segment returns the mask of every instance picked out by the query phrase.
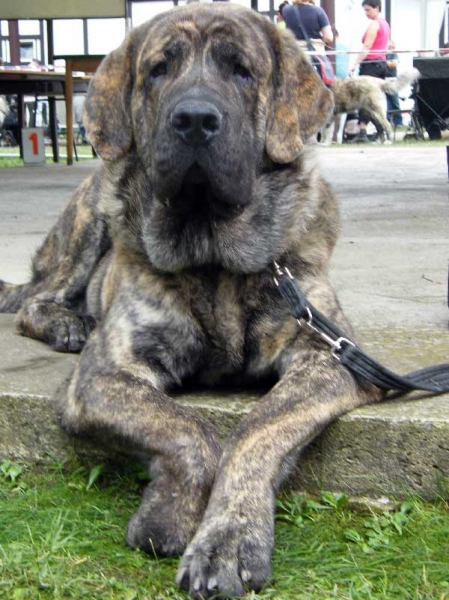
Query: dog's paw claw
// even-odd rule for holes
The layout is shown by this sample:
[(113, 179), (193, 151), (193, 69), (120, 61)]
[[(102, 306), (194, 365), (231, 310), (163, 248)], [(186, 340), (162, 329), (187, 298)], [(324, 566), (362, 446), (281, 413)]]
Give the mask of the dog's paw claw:
[(178, 586), (184, 591), (188, 591), (189, 587), (189, 569), (186, 567), (180, 567), (178, 570), (175, 581)]
[(240, 574), (242, 581), (246, 583), (250, 582), (252, 578), (252, 574), (249, 570), (245, 569), (243, 569)]
[(216, 576), (211, 576), (213, 577), (210, 577), (207, 583), (207, 590), (212, 592), (215, 591), (218, 587), (218, 580)]
[(176, 579), (177, 584), (184, 590), (189, 592), (194, 599), (240, 597), (244, 596), (247, 590), (259, 591), (271, 576), (271, 553), (273, 545), (273, 540), (269, 528), (258, 532), (249, 532), (230, 527), (227, 534), (222, 530), (216, 531), (211, 527), (206, 536), (201, 534), (201, 529), (188, 547), (180, 565)]

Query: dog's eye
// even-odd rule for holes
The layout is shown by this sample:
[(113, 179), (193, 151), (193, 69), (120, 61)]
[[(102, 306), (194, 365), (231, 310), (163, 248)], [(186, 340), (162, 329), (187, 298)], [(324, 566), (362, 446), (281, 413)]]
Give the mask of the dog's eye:
[(156, 80), (168, 74), (168, 69), (167, 62), (163, 61), (162, 61), (158, 63), (151, 69), (150, 73), (150, 77), (152, 80)]
[(234, 65), (234, 69), (233, 73), (235, 77), (239, 78), (242, 81), (246, 83), (250, 83), (252, 80), (251, 74), (248, 69), (239, 63), (235, 63)]

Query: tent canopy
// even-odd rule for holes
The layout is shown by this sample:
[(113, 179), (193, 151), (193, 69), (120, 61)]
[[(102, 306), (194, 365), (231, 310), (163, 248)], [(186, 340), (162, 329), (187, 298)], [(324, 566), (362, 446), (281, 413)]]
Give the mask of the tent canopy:
[(2, 2), (0, 8), (0, 19), (42, 19), (73, 18), (96, 18), (119, 17), (125, 17), (125, 0), (66, 0), (62, 2), (59, 0), (15, 0), (10, 2)]

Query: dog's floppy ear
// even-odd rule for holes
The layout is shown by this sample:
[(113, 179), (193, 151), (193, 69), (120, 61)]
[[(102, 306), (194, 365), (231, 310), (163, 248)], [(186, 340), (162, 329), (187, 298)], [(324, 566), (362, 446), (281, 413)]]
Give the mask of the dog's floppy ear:
[(120, 158), (130, 147), (132, 140), (131, 111), (130, 100), (131, 95), (132, 47), (132, 38), (130, 34), (125, 40), (120, 47), (108, 54), (101, 63), (90, 84), (84, 108), (84, 124), (86, 128), (87, 137), (99, 155), (106, 160), (114, 160)]
[(299, 155), (307, 138), (326, 124), (333, 107), (333, 96), (323, 83), (307, 58), (302, 52), (290, 32), (281, 31), (277, 30), (273, 35), (278, 38), (272, 40), (275, 53), (278, 62), (274, 74), (275, 84), (274, 95), (268, 117), (266, 137), (266, 149), (269, 156), (274, 162), (283, 164), (291, 162)]

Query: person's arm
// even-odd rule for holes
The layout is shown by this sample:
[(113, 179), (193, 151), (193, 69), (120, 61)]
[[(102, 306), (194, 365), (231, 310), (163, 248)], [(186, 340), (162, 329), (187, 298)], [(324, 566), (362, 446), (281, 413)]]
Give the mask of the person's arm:
[(330, 23), (326, 13), (321, 7), (317, 7), (318, 15), (318, 22), (320, 29), (320, 35), (323, 41), (326, 45), (330, 45), (333, 41), (334, 37)]
[(327, 25), (320, 30), (320, 34), (322, 39), (326, 45), (330, 45), (333, 41), (334, 40), (334, 36), (330, 25)]
[(387, 54), (387, 67), (388, 69), (392, 69), (397, 67), (399, 62), (398, 58), (396, 54), (392, 54), (390, 58), (389, 59)]
[(352, 73), (355, 69), (364, 59), (368, 54), (372, 47), (377, 36), (379, 29), (379, 23), (375, 20), (373, 20), (368, 27), (366, 32), (362, 50), (356, 57), (354, 61), (350, 67), (349, 72)]

